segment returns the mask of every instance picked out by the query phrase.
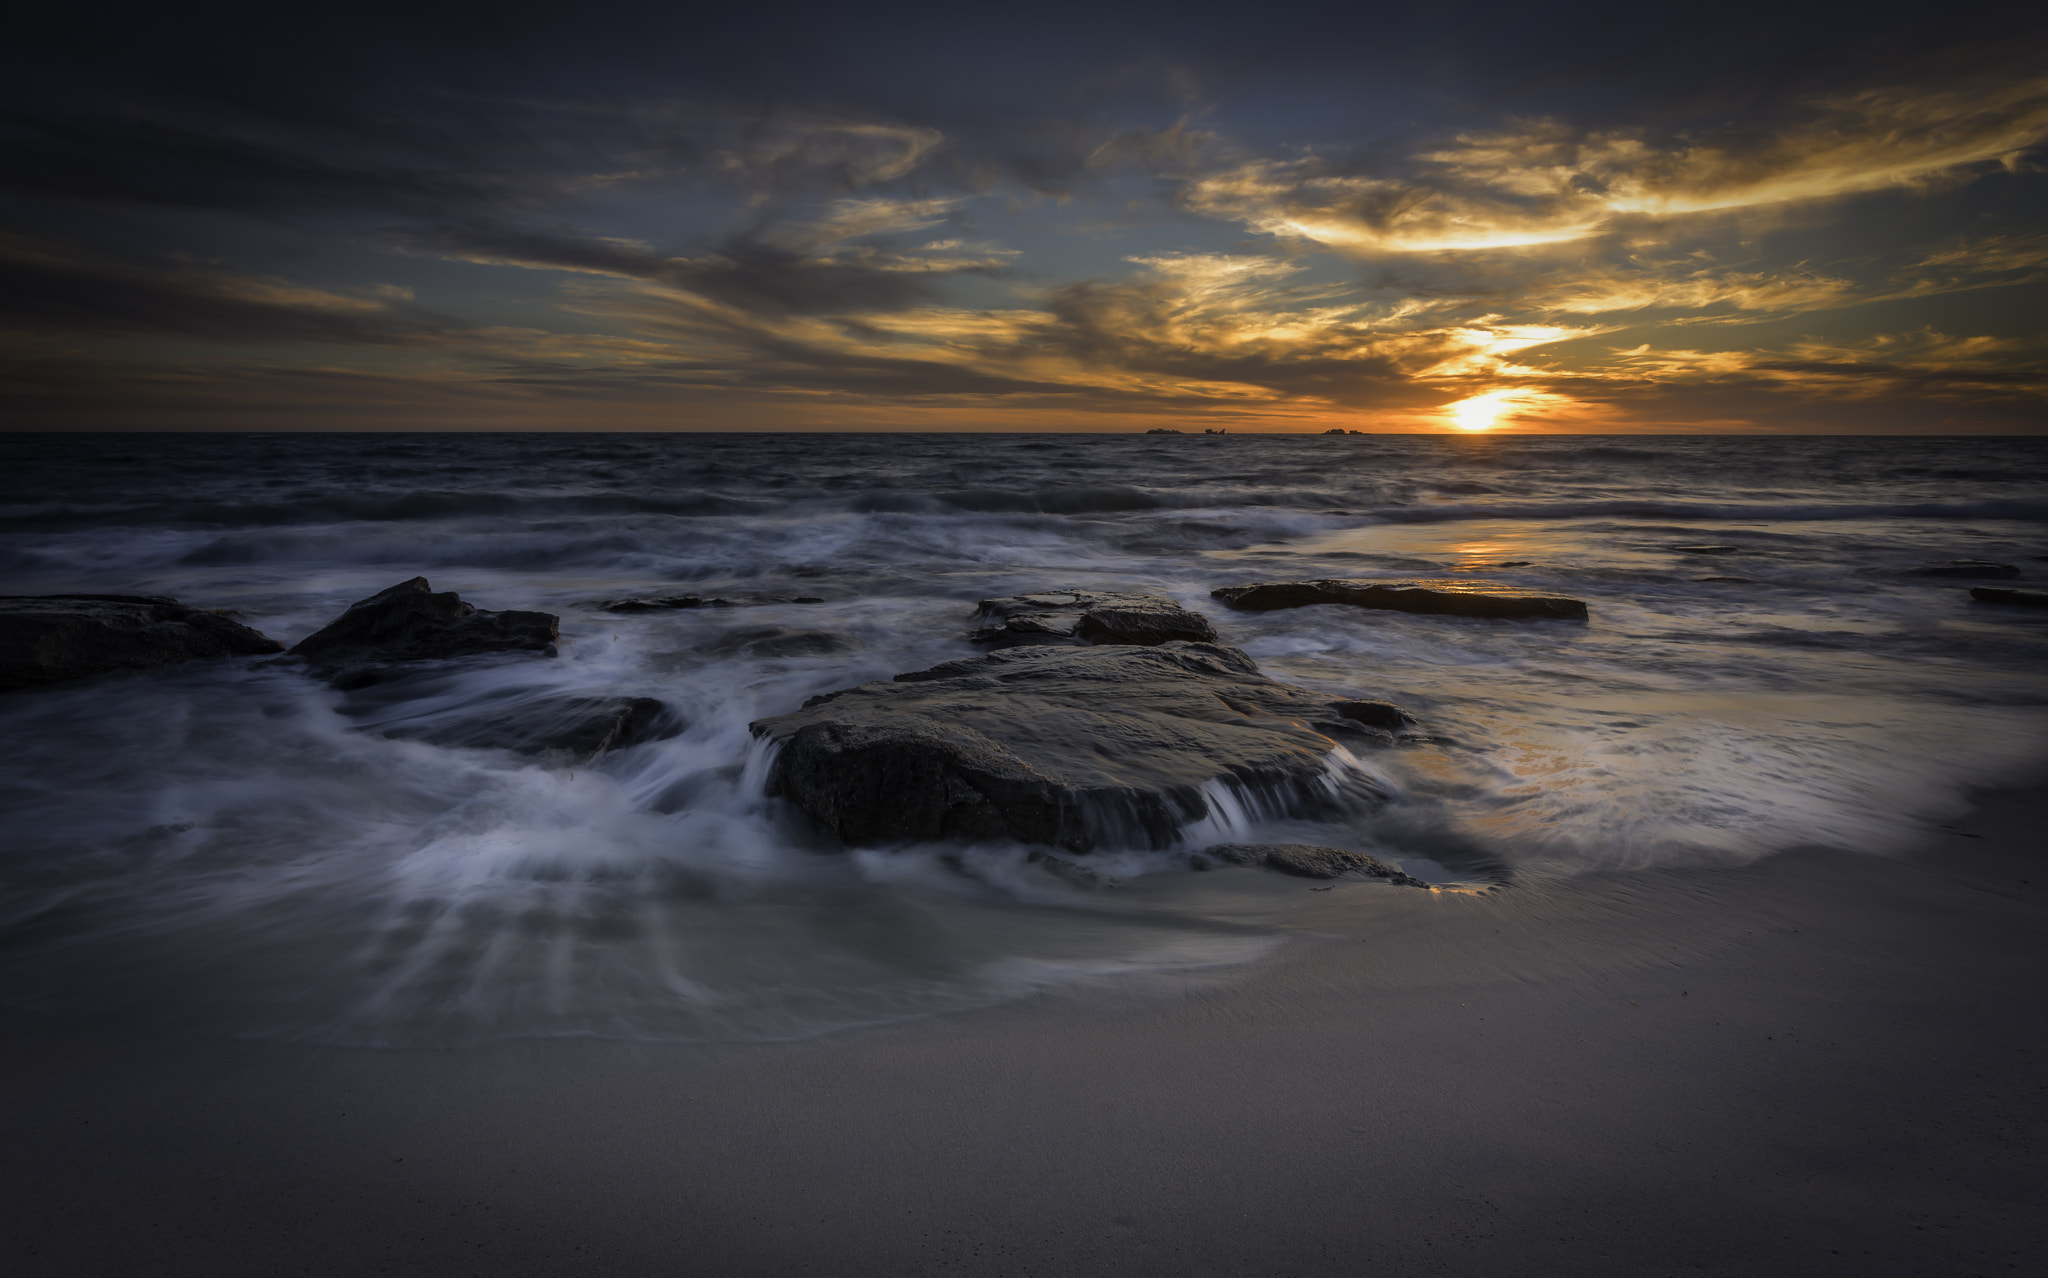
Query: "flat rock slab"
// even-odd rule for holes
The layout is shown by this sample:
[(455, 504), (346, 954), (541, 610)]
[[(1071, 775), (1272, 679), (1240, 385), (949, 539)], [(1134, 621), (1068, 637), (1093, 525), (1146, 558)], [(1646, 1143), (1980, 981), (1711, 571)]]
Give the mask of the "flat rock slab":
[(2007, 579), (2019, 577), (2022, 571), (2016, 566), (1989, 561), (1961, 559), (1931, 563), (1909, 570), (1909, 575), (1959, 579)]
[(1412, 583), (1379, 583), (1356, 580), (1326, 579), (1311, 581), (1260, 584), (1216, 589), (1211, 594), (1235, 609), (1257, 611), (1292, 608), (1321, 604), (1343, 604), (1357, 607), (1423, 614), (1498, 619), (1588, 620), (1587, 604), (1572, 598), (1486, 593), (1466, 588), (1449, 588)]
[(1123, 644), (1153, 646), (1174, 641), (1213, 643), (1218, 638), (1212, 624), (1204, 617), (1160, 596), (1130, 593), (1055, 590), (980, 601), (968, 639), (973, 642), (1005, 647), (1041, 644)]
[(1334, 699), (1264, 677), (1244, 652), (1227, 646), (1177, 641), (1157, 646), (1016, 647), (813, 698), (802, 710), (754, 722), (752, 732), (779, 744), (769, 791), (787, 797), (850, 845), (935, 840), (1008, 840), (1088, 852), (1102, 847), (1170, 847), (1184, 827), (1211, 814), (1203, 786), (1226, 782), (1248, 806), (1274, 816), (1324, 816), (1355, 810), (1382, 796), (1360, 777), (1339, 778), (1328, 764), (1338, 735), (1352, 726)]
[(674, 735), (683, 724), (660, 700), (649, 697), (569, 695), (513, 690), (455, 706), (437, 705), (433, 698), (410, 699), (404, 683), (380, 685), (343, 708), (368, 722), (363, 726), (381, 736), (457, 748), (498, 749), (565, 762), (579, 762), (636, 744)]
[(2048, 608), (2048, 592), (2021, 589), (1976, 587), (1969, 591), (1974, 600), (1987, 603), (2040, 608)]
[(1204, 848), (1199, 857), (1233, 864), (1265, 868), (1299, 877), (1330, 879), (1352, 874), (1381, 879), (1397, 885), (1428, 888), (1429, 884), (1405, 873), (1397, 867), (1368, 854), (1327, 846), (1295, 844), (1221, 844)]
[(530, 611), (485, 611), (462, 600), (455, 592), (433, 592), (426, 578), (416, 577), (356, 603), (333, 622), (289, 649), (291, 655), (305, 659), (316, 675), (341, 688), (364, 687), (390, 677), (413, 663), (494, 653), (533, 652), (554, 656), (559, 620), (552, 614)]
[(197, 659), (278, 653), (284, 646), (220, 613), (188, 607), (167, 597), (81, 594), (0, 598), (0, 689), (14, 689), (115, 671), (138, 670)]

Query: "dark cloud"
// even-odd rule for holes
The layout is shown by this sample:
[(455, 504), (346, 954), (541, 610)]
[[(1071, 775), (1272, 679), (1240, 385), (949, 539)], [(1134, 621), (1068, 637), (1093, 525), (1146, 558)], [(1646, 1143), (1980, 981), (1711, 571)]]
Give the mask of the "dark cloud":
[(173, 270), (148, 270), (110, 261), (56, 255), (47, 251), (0, 253), (0, 328), (134, 336), (205, 338), (243, 343), (281, 341), (366, 346), (396, 346), (463, 329), (458, 321), (386, 299), (346, 297), (196, 266)]

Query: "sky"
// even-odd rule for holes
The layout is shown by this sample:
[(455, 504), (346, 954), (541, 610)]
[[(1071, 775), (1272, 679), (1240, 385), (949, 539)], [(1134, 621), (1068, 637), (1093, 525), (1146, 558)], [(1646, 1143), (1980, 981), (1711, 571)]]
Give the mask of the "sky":
[(1405, 4), (700, 6), (360, 3), (342, 7), (62, 6), (19, 26), (0, 52), (0, 400), (7, 429), (1083, 430), (2048, 433), (2048, 16), (2017, 5), (1925, 4), (1889, 17), (1868, 4), (1434, 3)]

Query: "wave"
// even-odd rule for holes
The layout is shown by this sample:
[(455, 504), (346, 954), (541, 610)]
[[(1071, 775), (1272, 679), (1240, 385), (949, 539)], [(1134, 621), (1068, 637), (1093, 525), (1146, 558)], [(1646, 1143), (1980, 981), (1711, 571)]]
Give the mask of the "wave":
[(2048, 523), (2048, 501), (2011, 499), (1968, 502), (1756, 503), (1667, 501), (1632, 499), (1598, 499), (1557, 502), (1451, 503), (1425, 506), (1387, 506), (1358, 512), (1380, 522), (1419, 523), (1482, 519), (1564, 520), (1604, 517), (1657, 518), (1687, 520), (1760, 520), (1805, 522), (1854, 519), (1905, 518), (1948, 520), (2007, 520)]

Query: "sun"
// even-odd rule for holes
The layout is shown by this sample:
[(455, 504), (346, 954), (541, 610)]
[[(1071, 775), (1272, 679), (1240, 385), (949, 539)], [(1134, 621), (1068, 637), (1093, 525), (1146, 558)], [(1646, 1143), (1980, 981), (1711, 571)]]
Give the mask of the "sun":
[(1513, 409), (1516, 392), (1511, 390), (1498, 390), (1478, 395), (1452, 404), (1447, 410), (1453, 422), (1459, 429), (1470, 432), (1482, 432), (1495, 428), (1502, 418)]

